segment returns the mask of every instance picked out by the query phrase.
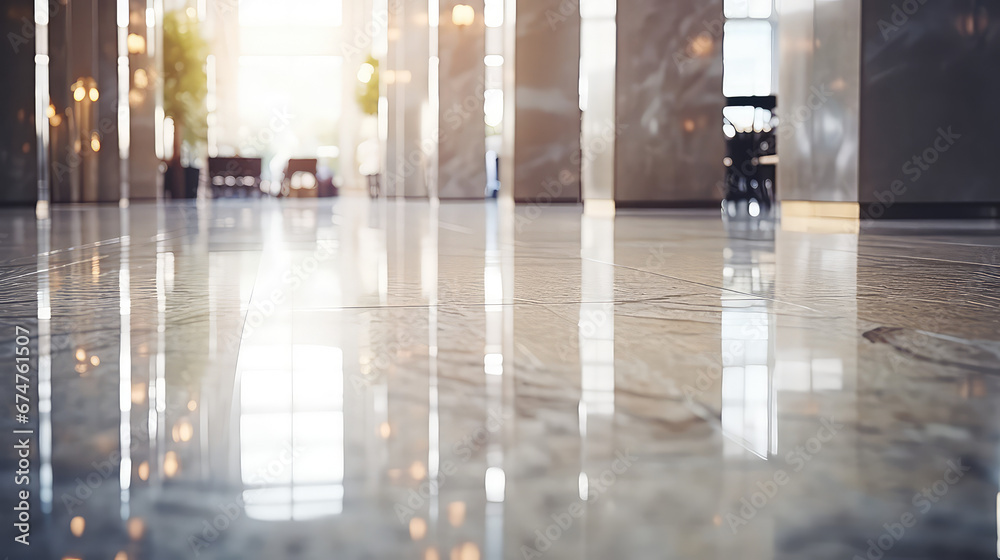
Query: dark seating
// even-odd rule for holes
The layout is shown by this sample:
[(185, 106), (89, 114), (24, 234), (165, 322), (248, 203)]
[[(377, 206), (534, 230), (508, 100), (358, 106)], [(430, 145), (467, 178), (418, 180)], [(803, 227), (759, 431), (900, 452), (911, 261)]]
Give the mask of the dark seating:
[(230, 157), (215, 157), (208, 160), (208, 167), (209, 183), (213, 198), (218, 198), (234, 196), (241, 197), (253, 197), (260, 196), (262, 192), (260, 188), (262, 165), (262, 160), (258, 158)]

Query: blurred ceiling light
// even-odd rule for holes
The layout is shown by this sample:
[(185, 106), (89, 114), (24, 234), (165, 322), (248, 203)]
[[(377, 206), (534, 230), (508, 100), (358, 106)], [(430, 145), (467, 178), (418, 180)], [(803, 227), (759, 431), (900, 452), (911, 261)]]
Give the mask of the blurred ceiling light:
[(502, 55), (497, 55), (488, 55), (484, 57), (484, 62), (486, 66), (491, 67), (498, 67), (503, 65), (504, 59)]
[(475, 12), (471, 5), (459, 4), (454, 6), (452, 12), (452, 21), (454, 25), (461, 27), (472, 25), (475, 20)]
[(145, 52), (146, 46), (146, 42), (144, 37), (134, 33), (130, 33), (127, 37), (127, 46), (129, 54), (141, 54)]
[(93, 132), (91, 140), (91, 149), (95, 152), (100, 152), (101, 146), (99, 135), (95, 132)]
[(138, 475), (140, 480), (144, 481), (148, 480), (149, 476), (149, 465), (147, 461), (143, 461), (138, 467)]
[(47, 118), (51, 119), (52, 118), (56, 115), (56, 110), (54, 105), (50, 104), (47, 109)]
[(84, 349), (82, 348), (78, 348), (75, 353), (75, 356), (78, 361), (85, 361), (87, 357), (87, 355)]
[(94, 102), (98, 101), (99, 97), (99, 91), (95, 88), (91, 88), (89, 92), (89, 96), (91, 101)]
[(192, 399), (188, 402), (187, 406), (188, 410), (192, 412), (196, 410), (198, 405), (197, 401), (196, 401)]
[(80, 102), (85, 98), (86, 92), (83, 86), (77, 86), (74, 91), (74, 97), (75, 101)]

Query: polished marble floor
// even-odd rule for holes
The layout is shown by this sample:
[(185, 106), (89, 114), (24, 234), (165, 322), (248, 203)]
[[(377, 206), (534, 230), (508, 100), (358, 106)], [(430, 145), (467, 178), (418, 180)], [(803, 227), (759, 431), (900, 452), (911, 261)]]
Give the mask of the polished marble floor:
[[(499, 208), (493, 202), (432, 205), (347, 198), (333, 201), (218, 201), (210, 204), (56, 207), (45, 222), (28, 210), (0, 209), (0, 362), (7, 362), (1, 427), (3, 553), (13, 558), (141, 559), (710, 559), (996, 558), (1000, 483), (1000, 225), (994, 222), (880, 223), (853, 233), (794, 232), (766, 221), (724, 223), (716, 211), (625, 211), (613, 219), (583, 216), (577, 206)], [(32, 428), (30, 546), (17, 545), (14, 429)], [(15, 423), (16, 327), (29, 331), (31, 399), (28, 424)]]

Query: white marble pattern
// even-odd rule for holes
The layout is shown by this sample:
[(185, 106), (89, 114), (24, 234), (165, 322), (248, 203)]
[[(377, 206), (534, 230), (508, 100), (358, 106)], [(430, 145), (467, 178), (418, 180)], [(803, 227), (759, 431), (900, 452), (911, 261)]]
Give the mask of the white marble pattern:
[[(51, 440), (39, 442), (32, 470), (51, 469), (51, 482), (35, 478), (31, 556), (9, 544), (14, 533), (5, 520), (3, 552), (14, 558), (409, 558), (428, 559), (575, 558), (862, 558), (881, 541), (883, 558), (988, 558), (996, 554), (998, 474), (998, 285), (1000, 277), (1000, 230), (992, 222), (880, 224), (857, 235), (777, 232), (771, 223), (724, 224), (713, 211), (622, 212), (615, 218), (589, 218), (570, 206), (506, 211), (491, 202), (440, 204), (342, 200), (218, 201), (206, 206), (55, 207), (50, 221), (36, 222), (30, 210), (0, 209), (0, 360), (13, 363), (14, 325), (30, 328), (34, 381), (51, 378), (50, 412), (31, 423)], [(4, 444), (2, 470), (13, 471), (13, 449)], [(0, 423), (9, 434), (14, 413), (9, 403)], [(3, 476), (3, 496), (13, 496), (12, 476)]]

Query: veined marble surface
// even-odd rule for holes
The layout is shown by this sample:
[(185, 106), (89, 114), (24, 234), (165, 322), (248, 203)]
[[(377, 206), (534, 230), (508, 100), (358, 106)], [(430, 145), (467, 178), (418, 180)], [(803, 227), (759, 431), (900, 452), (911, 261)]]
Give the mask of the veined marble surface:
[(0, 209), (0, 360), (13, 369), (17, 325), (31, 332), (31, 546), (14, 544), (15, 452), (13, 375), (4, 377), (1, 552), (11, 558), (148, 559), (551, 559), (992, 558), (997, 554), (1000, 357), (1000, 227), (990, 222), (884, 223), (852, 235), (778, 231), (768, 222), (724, 224), (715, 211), (620, 213), (616, 219), (584, 217), (576, 207), (499, 209), (493, 202), (440, 204), (343, 200), (221, 201), (202, 206), (55, 207), (49, 221), (36, 221), (30, 210)]

